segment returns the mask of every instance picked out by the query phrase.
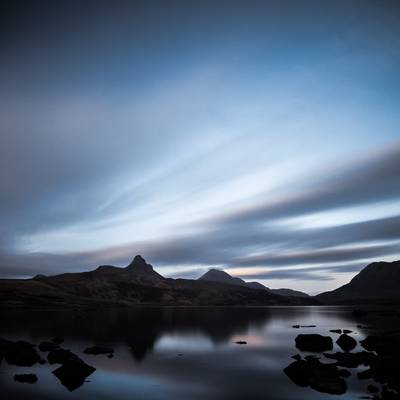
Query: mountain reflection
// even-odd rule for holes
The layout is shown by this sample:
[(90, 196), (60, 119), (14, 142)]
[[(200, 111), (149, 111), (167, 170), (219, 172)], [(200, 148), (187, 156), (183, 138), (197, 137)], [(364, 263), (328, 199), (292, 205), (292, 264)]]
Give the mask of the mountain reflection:
[(129, 347), (134, 360), (139, 363), (152, 351), (156, 343), (163, 335), (176, 333), (200, 334), (206, 336), (214, 344), (221, 344), (229, 341), (234, 335), (246, 333), (251, 326), (260, 327), (267, 324), (271, 317), (271, 312), (265, 308), (143, 308), (124, 310), (108, 310), (92, 312), (69, 311), (45, 313), (14, 313), (12, 317), (3, 319), (8, 321), (7, 326), (2, 331), (5, 336), (7, 331), (12, 335), (21, 334), (30, 336), (33, 341), (56, 335), (60, 335), (68, 338), (95, 344), (120, 343), (126, 343)]

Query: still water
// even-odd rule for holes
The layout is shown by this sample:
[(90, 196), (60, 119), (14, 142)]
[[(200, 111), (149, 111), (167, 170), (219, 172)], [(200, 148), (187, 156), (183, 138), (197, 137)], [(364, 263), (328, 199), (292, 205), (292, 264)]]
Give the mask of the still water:
[[(49, 400), (76, 399), (116, 399), (121, 400), (130, 399), (277, 399), (357, 399), (368, 394), (366, 388), (370, 381), (358, 381), (354, 369), (351, 377), (346, 379), (348, 386), (347, 394), (339, 396), (320, 393), (308, 388), (298, 387), (282, 372), (292, 361), (291, 356), (300, 353), (295, 347), (294, 338), (301, 333), (318, 333), (331, 336), (334, 340), (338, 337), (328, 331), (332, 329), (349, 329), (353, 331), (352, 335), (358, 342), (370, 333), (360, 329), (349, 308), (341, 307), (213, 308), (136, 308), (128, 310), (107, 310), (95, 312), (42, 312), (1, 314), (0, 337), (11, 340), (23, 340), (37, 344), (58, 334), (66, 338), (62, 347), (70, 350), (96, 369), (79, 388), (71, 392), (51, 373), (60, 365), (38, 364), (31, 367), (20, 367), (10, 366), (3, 360), (0, 366), (0, 391), (2, 400), (33, 399)], [(95, 345), (108, 346), (114, 348), (114, 358), (109, 358), (105, 355), (83, 355), (83, 349)], [(13, 378), (16, 373), (35, 373), (39, 380), (34, 384), (15, 382)], [(296, 324), (317, 326), (312, 328), (291, 328)], [(333, 352), (340, 351), (336, 344)], [(40, 353), (45, 360), (47, 353)], [(237, 341), (248, 342), (241, 345)], [(361, 350), (359, 346), (353, 351)]]

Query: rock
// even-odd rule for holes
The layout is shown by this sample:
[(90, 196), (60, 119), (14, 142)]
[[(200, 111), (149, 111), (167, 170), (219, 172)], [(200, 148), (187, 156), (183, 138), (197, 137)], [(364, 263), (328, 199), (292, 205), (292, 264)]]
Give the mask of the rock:
[(61, 364), (69, 360), (74, 359), (78, 359), (78, 357), (73, 353), (69, 350), (63, 349), (57, 349), (49, 352), (48, 357), (48, 361), (50, 364), (59, 363)]
[(369, 384), (367, 388), (370, 393), (377, 393), (379, 391), (378, 387), (375, 386), (371, 384), (370, 386)]
[(72, 391), (76, 389), (82, 385), (87, 377), (93, 373), (97, 369), (87, 364), (77, 357), (70, 359), (66, 361), (58, 368), (52, 372), (61, 382), (68, 390)]
[(381, 355), (388, 355), (392, 356), (395, 355), (400, 356), (400, 334), (387, 334), (385, 335), (371, 335), (366, 338), (360, 342), (363, 348), (369, 351), (374, 351)]
[(111, 353), (107, 355), (108, 358), (112, 358), (115, 356), (113, 355), (115, 354)]
[(299, 329), (300, 327), (300, 325), (292, 325), (292, 329), (293, 328)]
[(39, 364), (43, 365), (47, 363), (47, 361), (43, 359), (40, 359), (39, 362)]
[(290, 358), (297, 360), (298, 361), (300, 361), (302, 359), (300, 355), (298, 354), (295, 355)]
[(21, 366), (32, 366), (40, 360), (40, 357), (36, 350), (34, 345), (27, 342), (21, 341), (14, 342), (2, 339), (0, 341), (0, 354), (4, 357), (8, 364), (12, 365)]
[(44, 341), (39, 344), (39, 350), (43, 352), (46, 352), (57, 349), (59, 348), (58, 344), (57, 344), (53, 342)]
[(342, 330), (340, 329), (332, 329), (334, 330), (330, 330), (330, 332), (335, 333), (341, 334), (342, 332)]
[(114, 349), (106, 347), (96, 346), (92, 346), (94, 347), (89, 347), (84, 350), (83, 352), (86, 354), (96, 355), (103, 354), (110, 354), (114, 352)]
[(64, 342), (64, 338), (61, 336), (55, 336), (50, 340), (56, 344), (58, 344), (58, 345)]
[(346, 334), (342, 334), (338, 339), (336, 342), (343, 350), (347, 352), (352, 350), (356, 347), (357, 343), (355, 339), (350, 336)]
[(247, 344), (247, 342), (245, 341), (236, 341), (236, 344), (243, 345)]
[(354, 332), (352, 330), (344, 329), (343, 332), (344, 334), (348, 334)]
[(14, 380), (18, 382), (24, 383), (28, 383), (32, 384), (37, 382), (38, 378), (37, 377), (35, 374), (17, 374), (15, 375), (14, 376)]
[(345, 380), (341, 377), (342, 372), (334, 364), (322, 364), (319, 360), (314, 358), (314, 359), (294, 361), (294, 362), (284, 369), (285, 374), (296, 384), (302, 387), (306, 387), (308, 386), (322, 393), (337, 394), (345, 394), (347, 387)]
[(333, 346), (333, 340), (328, 336), (324, 336), (317, 334), (301, 334), (296, 337), (295, 341), (297, 348), (302, 351), (321, 352), (328, 350), (332, 350)]
[(316, 325), (300, 325), (301, 328), (311, 328), (316, 327)]

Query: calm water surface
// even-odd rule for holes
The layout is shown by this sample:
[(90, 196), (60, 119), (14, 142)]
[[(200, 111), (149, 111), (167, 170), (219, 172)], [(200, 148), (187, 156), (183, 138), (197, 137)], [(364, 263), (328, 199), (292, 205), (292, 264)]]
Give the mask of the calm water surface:
[[(343, 396), (328, 395), (297, 386), (281, 371), (293, 361), (291, 356), (300, 352), (295, 349), (294, 339), (300, 333), (319, 333), (338, 338), (328, 330), (340, 328), (353, 330), (353, 337), (360, 341), (369, 333), (358, 329), (350, 309), (343, 307), (215, 308), (138, 308), (133, 310), (88, 312), (42, 312), (5, 314), (1, 316), (0, 337), (12, 340), (22, 339), (36, 344), (55, 335), (61, 335), (66, 339), (61, 347), (69, 349), (97, 369), (80, 388), (69, 392), (51, 372), (59, 366), (46, 364), (29, 367), (13, 367), (3, 361), (0, 366), (0, 390), (2, 400), (33, 399), (120, 399), (297, 399), (357, 399), (367, 394), (366, 387), (370, 382), (357, 380), (353, 369), (351, 377), (347, 379), (348, 391)], [(85, 348), (94, 345), (109, 346), (115, 349), (115, 357), (109, 358), (105, 355), (88, 355), (81, 353)], [(18, 383), (13, 380), (14, 373), (33, 373), (40, 379), (34, 384)], [(315, 328), (292, 329), (293, 324), (316, 325)], [(246, 341), (247, 345), (237, 345), (235, 341)], [(333, 351), (341, 351), (336, 345)], [(42, 357), (46, 358), (47, 353), (41, 353)]]

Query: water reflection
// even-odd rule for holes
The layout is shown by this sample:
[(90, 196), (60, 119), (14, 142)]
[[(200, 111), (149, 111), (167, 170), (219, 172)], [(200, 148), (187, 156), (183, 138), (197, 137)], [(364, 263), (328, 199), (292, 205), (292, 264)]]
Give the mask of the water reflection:
[[(6, 399), (104, 399), (178, 399), (182, 398), (199, 399), (259, 399), (288, 400), (301, 398), (324, 399), (323, 395), (308, 388), (299, 397), (299, 390), (283, 372), (291, 356), (295, 355), (294, 340), (299, 333), (318, 333), (329, 334), (329, 329), (342, 328), (352, 329), (358, 340), (365, 336), (358, 323), (347, 308), (314, 307), (272, 308), (215, 308), (138, 308), (126, 310), (103, 310), (99, 312), (69, 312), (1, 314), (0, 336), (14, 340), (22, 339), (36, 344), (56, 336), (64, 336), (65, 342), (60, 346), (70, 350), (90, 366), (97, 368), (78, 389), (68, 392), (52, 374), (53, 366), (37, 364), (30, 368), (17, 369), (3, 362), (0, 368), (0, 383)], [(90, 346), (108, 346), (115, 350), (113, 359), (104, 355), (84, 355), (83, 350)], [(33, 385), (17, 383), (12, 380), (15, 373), (37, 373), (39, 380)], [(352, 383), (352, 391), (346, 394), (346, 400), (365, 395), (366, 389), (356, 381)], [(237, 345), (236, 341), (246, 341), (247, 345)], [(296, 329), (293, 325), (311, 326)], [(40, 353), (41, 357), (46, 357), (47, 353)], [(334, 352), (340, 350), (335, 344)]]

